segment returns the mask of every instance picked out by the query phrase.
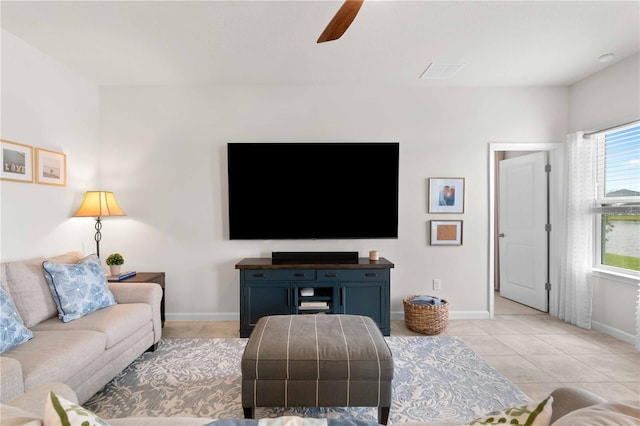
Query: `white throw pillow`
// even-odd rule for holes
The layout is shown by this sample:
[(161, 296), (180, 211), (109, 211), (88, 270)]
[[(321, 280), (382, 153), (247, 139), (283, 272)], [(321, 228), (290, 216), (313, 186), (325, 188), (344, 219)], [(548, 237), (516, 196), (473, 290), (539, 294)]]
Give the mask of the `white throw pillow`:
[(475, 419), (468, 424), (471, 425), (502, 425), (525, 426), (549, 426), (551, 418), (553, 397), (550, 396), (542, 401), (536, 402), (521, 406), (508, 408), (490, 413), (482, 417)]
[(55, 394), (54, 392), (50, 392), (49, 396), (46, 401), (43, 422), (43, 426), (110, 426), (107, 422), (96, 415), (92, 412)]

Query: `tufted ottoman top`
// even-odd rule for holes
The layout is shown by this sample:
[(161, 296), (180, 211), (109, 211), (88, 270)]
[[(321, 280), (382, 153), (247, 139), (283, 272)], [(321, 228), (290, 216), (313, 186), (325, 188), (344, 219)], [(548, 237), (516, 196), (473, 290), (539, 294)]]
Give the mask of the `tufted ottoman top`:
[(369, 317), (353, 315), (277, 315), (264, 317), (258, 321), (249, 339), (242, 358), (241, 367), (243, 379), (270, 380), (304, 379), (321, 380), (344, 379), (350, 380), (365, 379), (377, 379), (381, 381), (391, 381), (393, 377), (393, 361), (392, 354), (377, 325)]

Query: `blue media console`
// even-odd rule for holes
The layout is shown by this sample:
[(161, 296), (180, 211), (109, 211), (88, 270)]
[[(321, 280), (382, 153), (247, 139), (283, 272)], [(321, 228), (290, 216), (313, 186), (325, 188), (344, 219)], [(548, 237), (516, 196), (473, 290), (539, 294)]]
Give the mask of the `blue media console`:
[(359, 258), (355, 261), (339, 261), (323, 260), (316, 262), (304, 259), (285, 262), (281, 260), (274, 262), (272, 258), (245, 258), (234, 266), (240, 273), (240, 337), (248, 337), (259, 319), (264, 316), (273, 315), (310, 314), (351, 314), (371, 317), (385, 336), (390, 336), (390, 270), (395, 265), (383, 257), (373, 262), (366, 258)]

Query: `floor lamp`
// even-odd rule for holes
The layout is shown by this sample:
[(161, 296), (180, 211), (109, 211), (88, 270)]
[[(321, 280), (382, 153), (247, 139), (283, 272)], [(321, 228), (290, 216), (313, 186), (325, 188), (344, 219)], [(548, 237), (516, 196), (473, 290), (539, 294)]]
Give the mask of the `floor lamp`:
[(101, 238), (101, 227), (102, 229), (101, 217), (114, 216), (124, 216), (126, 215), (117, 202), (112, 192), (102, 191), (87, 191), (84, 196), (82, 203), (76, 212), (72, 217), (95, 217), (96, 221), (95, 228), (96, 232), (94, 238), (96, 242), (96, 254), (100, 258), (100, 249), (99, 245)]

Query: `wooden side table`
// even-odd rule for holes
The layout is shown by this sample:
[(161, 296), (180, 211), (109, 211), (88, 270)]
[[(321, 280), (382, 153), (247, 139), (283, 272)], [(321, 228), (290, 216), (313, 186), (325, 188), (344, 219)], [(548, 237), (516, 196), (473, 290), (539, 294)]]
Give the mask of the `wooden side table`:
[(162, 289), (163, 293), (161, 300), (161, 304), (160, 308), (161, 312), (161, 318), (162, 326), (164, 326), (165, 322), (165, 272), (136, 272), (138, 273), (134, 276), (124, 279), (118, 282), (125, 283), (140, 283), (144, 282), (151, 283), (156, 283), (160, 285)]

